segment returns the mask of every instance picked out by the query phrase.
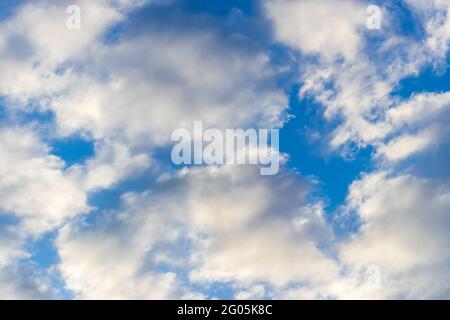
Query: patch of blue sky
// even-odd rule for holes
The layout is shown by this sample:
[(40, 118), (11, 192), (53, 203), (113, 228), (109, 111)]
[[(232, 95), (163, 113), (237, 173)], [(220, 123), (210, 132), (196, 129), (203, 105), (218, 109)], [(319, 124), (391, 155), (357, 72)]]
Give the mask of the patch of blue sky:
[(227, 15), (233, 10), (237, 9), (248, 15), (254, 15), (257, 11), (259, 7), (258, 1), (254, 0), (241, 1), (241, 0), (215, 1), (191, 0), (182, 0), (178, 2), (181, 8), (187, 9), (194, 12), (207, 12), (211, 14), (220, 16)]
[(76, 135), (72, 136), (59, 139), (52, 140), (50, 144), (53, 155), (57, 156), (64, 161), (67, 167), (71, 166), (75, 164), (82, 164), (88, 159), (93, 157), (95, 153), (95, 148), (93, 142), (83, 137)]
[(235, 41), (238, 34), (243, 35), (254, 45), (259, 45), (263, 42), (268, 42), (267, 34), (260, 29), (267, 29), (267, 25), (260, 16), (258, 12), (260, 7), (258, 2), (253, 0), (245, 1), (194, 1), (178, 0), (169, 4), (161, 5), (151, 3), (145, 7), (129, 14), (129, 18), (120, 25), (112, 28), (108, 34), (108, 38), (113, 41), (121, 34), (125, 34), (128, 36), (135, 36), (146, 30), (150, 29), (157, 32), (164, 32), (167, 30), (176, 30), (181, 33), (191, 31), (213, 31), (220, 36), (223, 41), (231, 39)]
[(32, 255), (30, 259), (34, 262), (38, 263), (42, 268), (47, 268), (59, 262), (60, 260), (56, 250), (54, 246), (54, 240), (57, 235), (57, 232), (49, 232), (41, 237), (35, 242), (29, 242), (26, 249), (28, 253), (29, 251)]
[(5, 20), (13, 16), (19, 6), (20, 6), (27, 2), (23, 0), (1, 0), (0, 3), (0, 23)]
[(14, 225), (16, 225), (20, 223), (20, 218), (14, 215), (9, 212), (3, 211), (0, 210), (0, 229), (3, 227)]
[(425, 30), (425, 26), (419, 23), (420, 19), (415, 12), (414, 12), (407, 6), (403, 0), (376, 0), (371, 3), (376, 4), (386, 9), (386, 11), (390, 13), (390, 26), (396, 34), (406, 36), (404, 37), (412, 38), (417, 40), (424, 39), (426, 34)]
[(370, 171), (373, 166), (371, 159), (372, 147), (352, 150), (352, 157), (343, 157), (340, 153), (329, 151), (329, 147), (326, 143), (326, 137), (330, 135), (334, 127), (322, 117), (323, 107), (309, 99), (298, 100), (298, 85), (292, 87), (290, 94), (290, 112), (294, 117), (280, 131), (280, 151), (289, 154), (288, 165), (303, 175), (312, 177), (319, 182), (318, 191), (327, 201), (327, 211), (331, 214), (344, 203), (350, 184), (364, 172)]
[(104, 43), (109, 45), (113, 45), (117, 44), (120, 40), (120, 37), (123, 33), (125, 23), (121, 22), (122, 23), (118, 23), (111, 27), (107, 30), (103, 37), (103, 41)]
[(7, 110), (5, 106), (5, 102), (3, 98), (1, 96), (0, 98), (0, 127), (4, 126), (6, 123), (7, 118), (8, 118), (7, 114)]
[(442, 63), (437, 66), (429, 65), (425, 66), (418, 75), (411, 76), (401, 80), (396, 90), (392, 94), (401, 98), (405, 99), (409, 98), (415, 94), (426, 93), (440, 93), (450, 91), (450, 70), (449, 66), (450, 60), (450, 55), (448, 55), (445, 63)]

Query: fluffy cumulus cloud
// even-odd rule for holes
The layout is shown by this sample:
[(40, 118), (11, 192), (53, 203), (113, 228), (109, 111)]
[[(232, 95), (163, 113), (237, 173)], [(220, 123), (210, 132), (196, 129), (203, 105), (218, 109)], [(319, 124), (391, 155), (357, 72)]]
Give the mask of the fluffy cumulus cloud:
[(281, 183), (273, 184), (270, 178), (260, 176), (257, 170), (250, 168), (217, 168), (187, 170), (170, 177), (162, 177), (155, 187), (158, 192), (131, 193), (123, 195), (121, 210), (104, 214), (91, 224), (80, 226), (67, 226), (61, 232), (57, 240), (57, 246), (62, 260), (60, 266), (61, 272), (69, 279), (75, 265), (79, 268), (80, 281), (79, 286), (81, 298), (139, 298), (202, 297), (201, 293), (189, 288), (197, 286), (205, 288), (219, 281), (243, 291), (263, 283), (270, 287), (283, 288), (292, 282), (313, 284), (325, 282), (336, 276), (338, 268), (330, 254), (321, 247), (333, 238), (332, 233), (326, 223), (319, 203), (310, 208), (305, 200), (311, 183), (295, 175), (280, 177)]
[(378, 265), (382, 273), (383, 286), (389, 295), (405, 298), (431, 298), (446, 297), (449, 293), (448, 280), (449, 256), (447, 250), (450, 240), (446, 231), (449, 224), (450, 191), (448, 185), (407, 175), (393, 176), (386, 173), (376, 173), (364, 177), (351, 186), (349, 197), (349, 208), (357, 211), (363, 221), (360, 232), (342, 246), (342, 260), (354, 268), (370, 265)]
[[(0, 92), (16, 102), (25, 104), (29, 99), (57, 92), (69, 84), (70, 79), (57, 74), (56, 69), (63, 63), (80, 55), (84, 55), (98, 39), (109, 25), (119, 21), (121, 17), (119, 2), (105, 0), (96, 2), (88, 1), (79, 1), (75, 3), (68, 1), (57, 1), (25, 2), (18, 7), (14, 17), (1, 22), (0, 51), (2, 75), (0, 79)], [(75, 4), (85, 9), (83, 16), (83, 23), (90, 32), (73, 32), (66, 27), (67, 19), (66, 10), (71, 4)]]
[(21, 218), (21, 226), (27, 232), (38, 235), (42, 232), (50, 230), (67, 219), (89, 210), (85, 193), (80, 188), (74, 176), (70, 172), (65, 170), (63, 161), (55, 156), (50, 155), (47, 146), (35, 136), (31, 130), (20, 128), (3, 128), (0, 132), (0, 153), (1, 157), (0, 186), (1, 193), (0, 210), (7, 213), (11, 212)]
[[(445, 74), (450, 38), (450, 1), (402, 1), (401, 5), (385, 4), (381, 9), (381, 30), (367, 29), (368, 2), (352, 0), (273, 0), (252, 2), (253, 10), (232, 4), (225, 13), (216, 8), (197, 8), (184, 1), (103, 0), (99, 1), (23, 1), (12, 9), (12, 14), (0, 20), (0, 271), (0, 298), (154, 299), (175, 298), (223, 298), (226, 290), (232, 298), (334, 299), (357, 298), (449, 298), (450, 192), (448, 162), (450, 93), (422, 88), (403, 93), (403, 80), (421, 76), (421, 72), (429, 67), (436, 79)], [(333, 209), (326, 205), (331, 195), (323, 195), (319, 178), (303, 176), (285, 153), (280, 172), (274, 176), (261, 176), (256, 166), (220, 166), (174, 167), (166, 155), (174, 128), (192, 129), (193, 121), (201, 119), (206, 128), (280, 128), (290, 121), (289, 113), (314, 101), (327, 130), (317, 138), (337, 157), (358, 156), (358, 149), (371, 148), (371, 167), (350, 178), (346, 199)], [(80, 140), (93, 150), (75, 160), (57, 148), (58, 142)], [(44, 239), (50, 242), (56, 259), (49, 266), (40, 263), (32, 246)], [(81, 30), (71, 30), (66, 27), (68, 5), (77, 5), (81, 10)], [(299, 101), (289, 108), (289, 89)], [(282, 136), (281, 142), (296, 142), (297, 137)], [(70, 145), (72, 153), (83, 152)], [(410, 22), (416, 29), (405, 30)]]
[(57, 292), (50, 284), (49, 277), (42, 270), (38, 270), (34, 264), (25, 264), (23, 265), (11, 265), (0, 270), (0, 282), (2, 283), (2, 287), (0, 290), (0, 299), (25, 299), (29, 300), (36, 299), (53, 299), (58, 297)]
[(358, 54), (362, 44), (362, 40), (359, 34), (366, 24), (366, 8), (363, 3), (355, 1), (347, 1), (327, 0), (318, 5), (313, 1), (299, 1), (277, 0), (267, 2), (267, 11), (269, 18), (273, 19), (276, 36), (279, 40), (284, 42), (292, 46), (300, 48), (304, 52), (308, 54), (320, 54), (327, 58), (331, 58), (336, 55), (341, 55), (349, 59), (354, 59)]
[[(171, 133), (175, 128), (192, 126), (193, 120), (202, 119), (206, 126), (226, 128), (236, 123), (240, 127), (252, 124), (263, 127), (280, 126), (283, 122), (283, 114), (287, 103), (285, 97), (280, 90), (276, 89), (272, 81), (273, 71), (268, 68), (268, 57), (261, 52), (246, 52), (245, 48), (226, 46), (217, 35), (207, 31), (196, 31), (164, 30), (157, 33), (151, 31), (125, 40), (116, 46), (98, 48), (92, 61), (87, 62), (92, 69), (92, 73), (79, 75), (81, 81), (78, 86), (72, 86), (67, 92), (56, 98), (52, 106), (62, 131), (69, 132), (80, 130), (88, 132), (97, 138), (115, 137), (120, 132), (121, 138), (136, 144), (141, 143), (158, 145), (167, 143)], [(109, 79), (104, 81), (105, 73)], [(200, 68), (203, 72), (198, 74)]]

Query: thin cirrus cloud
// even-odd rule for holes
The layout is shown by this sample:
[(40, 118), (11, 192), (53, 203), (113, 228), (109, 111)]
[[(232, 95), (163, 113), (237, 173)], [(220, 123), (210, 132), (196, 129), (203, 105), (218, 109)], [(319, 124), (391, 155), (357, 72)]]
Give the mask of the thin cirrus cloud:
[[(446, 167), (448, 139), (448, 93), (417, 91), (405, 97), (397, 94), (405, 79), (419, 77), (425, 68), (433, 68), (437, 79), (445, 74), (450, 36), (450, 1), (403, 1), (401, 7), (378, 1), (383, 8), (382, 30), (366, 29), (368, 1), (343, 1), (275, 0), (250, 2), (250, 8), (231, 2), (227, 6), (194, 5), (184, 1), (74, 1), (23, 1), (0, 21), (0, 124), (0, 298), (162, 299), (167, 298), (448, 298), (449, 258), (450, 192)], [(371, 148), (373, 169), (362, 171), (348, 187), (346, 200), (336, 209), (329, 209), (327, 190), (315, 176), (304, 176), (287, 154), (279, 175), (264, 178), (251, 166), (174, 168), (159, 150), (170, 147), (170, 132), (200, 119), (210, 128), (282, 128), (290, 119), (289, 94), (293, 87), (301, 108), (313, 100), (323, 120), (333, 125), (332, 132), (319, 132), (317, 139), (337, 156), (346, 158), (350, 148), (357, 159), (359, 149)], [(78, 138), (92, 145), (93, 154), (72, 164), (53, 148), (55, 142)], [(66, 29), (66, 8), (73, 3), (82, 8), (82, 32)], [(49, 263), (40, 245), (43, 240), (49, 241), (55, 258)], [(420, 33), (406, 32), (405, 16), (410, 18)], [(370, 269), (379, 272), (380, 280), (375, 286), (368, 281)], [(428, 157), (435, 166), (432, 174), (426, 170)], [(302, 138), (282, 135), (281, 143)], [(352, 225), (343, 232), (337, 231), (348, 222)], [(96, 197), (105, 197), (105, 202), (95, 202)]]

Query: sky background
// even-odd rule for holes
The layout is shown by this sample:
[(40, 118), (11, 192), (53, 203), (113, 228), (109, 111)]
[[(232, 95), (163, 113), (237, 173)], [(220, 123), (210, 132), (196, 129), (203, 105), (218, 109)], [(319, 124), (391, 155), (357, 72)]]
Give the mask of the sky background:
[[(329, 0), (206, 1), (188, 0), (4, 1), (0, 3), (0, 298), (39, 299), (360, 299), (450, 299), (450, 139), (450, 72), (448, 68), (450, 37), (450, 0), (403, 0), (393, 1)], [(209, 128), (280, 128), (280, 150), (284, 160), (277, 176), (260, 176), (257, 166), (175, 166), (170, 160), (172, 130), (191, 127), (196, 119)], [(69, 30), (66, 26), (70, 4), (81, 8), (81, 29)], [(378, 5), (381, 15), (381, 29), (367, 28), (369, 5)]]

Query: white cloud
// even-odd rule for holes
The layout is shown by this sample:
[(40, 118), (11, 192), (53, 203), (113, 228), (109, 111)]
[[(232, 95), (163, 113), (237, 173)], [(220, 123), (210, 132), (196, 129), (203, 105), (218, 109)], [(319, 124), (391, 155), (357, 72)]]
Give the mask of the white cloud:
[(386, 145), (379, 147), (377, 151), (379, 156), (380, 155), (384, 156), (387, 160), (392, 161), (397, 161), (402, 160), (414, 154), (422, 151), (428, 147), (434, 140), (433, 132), (428, 131), (426, 132), (422, 132), (416, 135), (403, 135), (391, 141)]
[[(124, 5), (116, 1), (103, 0), (97, 1), (79, 0), (75, 1), (41, 1), (37, 3), (30, 2), (20, 6), (17, 13), (12, 17), (0, 23), (0, 67), (2, 71), (0, 78), (0, 94), (5, 96), (15, 104), (25, 104), (32, 98), (42, 98), (60, 92), (75, 80), (68, 74), (61, 75), (56, 72), (62, 65), (90, 52), (107, 28), (123, 19)], [(69, 16), (66, 12), (68, 5), (78, 5), (82, 11), (82, 25), (81, 30), (69, 30), (66, 26), (66, 21)]]
[(308, 54), (318, 54), (326, 58), (336, 58), (336, 56), (342, 55), (348, 59), (354, 59), (361, 49), (362, 42), (359, 33), (360, 29), (364, 28), (366, 24), (366, 8), (363, 4), (356, 1), (348, 0), (328, 0), (320, 1), (320, 4), (313, 0), (303, 0), (299, 1), (287, 0), (270, 0), (265, 3), (268, 15), (273, 20), (276, 35), (279, 40), (287, 44), (297, 48)]
[(377, 146), (377, 154), (382, 155), (388, 160), (394, 162), (407, 159), (412, 155), (435, 151), (444, 148), (449, 143), (448, 136), (447, 119), (449, 118), (450, 96), (448, 92), (444, 93), (426, 93), (418, 94), (388, 110), (387, 115), (387, 120), (390, 125), (390, 131), (393, 136), (388, 138), (386, 143), (383, 143)]
[(276, 87), (266, 53), (248, 48), (243, 39), (223, 39), (213, 31), (166, 29), (154, 30), (150, 27), (139, 36), (124, 35), (116, 44), (104, 44), (103, 39), (108, 28), (125, 19), (127, 10), (140, 5), (143, 1), (75, 1), (82, 11), (82, 30), (67, 30), (66, 25), (68, 1), (58, 2), (46, 2), (22, 5), (16, 15), (0, 24), (0, 51), (2, 75), (0, 79), (0, 95), (6, 96), (9, 107), (16, 108), (37, 101), (41, 111), (54, 111), (61, 135), (69, 135), (77, 131), (87, 132), (96, 139), (128, 139), (127, 143), (143, 141), (147, 144), (166, 143), (172, 129), (191, 125), (194, 120), (203, 120), (208, 126), (280, 126), (284, 121), (284, 112), (288, 103), (284, 93)]
[[(119, 234), (103, 232), (99, 230), (95, 230), (78, 235), (67, 226), (61, 230), (57, 242), (58, 252), (62, 261), (58, 267), (66, 283), (66, 289), (72, 291), (77, 299), (161, 299), (170, 297), (175, 288), (175, 274), (169, 272), (160, 274), (156, 274), (144, 270), (140, 271), (142, 261), (145, 251), (134, 243), (130, 244), (128, 239)], [(130, 233), (127, 238), (133, 238)]]
[(38, 299), (51, 299), (57, 297), (57, 292), (51, 284), (48, 276), (43, 271), (38, 269), (34, 264), (25, 264), (14, 264), (4, 268), (0, 268), (0, 299), (5, 300), (10, 300), (25, 299), (29, 300)]
[[(155, 189), (141, 194), (128, 194), (124, 196), (124, 209), (115, 213), (104, 213), (97, 223), (77, 229), (65, 229), (58, 238), (57, 245), (62, 261), (59, 267), (64, 275), (72, 265), (77, 265), (93, 285), (78, 298), (127, 297), (180, 297), (189, 293), (189, 289), (194, 282), (205, 287), (214, 282), (230, 282), (239, 286), (242, 293), (261, 282), (280, 287), (297, 282), (320, 283), (336, 276), (337, 268), (334, 261), (319, 248), (333, 236), (325, 223), (321, 207), (303, 207), (308, 185), (297, 177), (286, 175), (275, 184), (269, 179), (260, 176), (255, 168), (234, 168), (222, 167), (190, 170), (159, 182)], [(148, 281), (165, 284), (174, 290), (153, 288), (139, 285)], [(174, 276), (180, 266), (190, 274), (188, 280)], [(103, 276), (108, 271), (108, 277)]]
[[(268, 67), (268, 57), (258, 52), (249, 54), (243, 49), (234, 49), (223, 44), (218, 36), (208, 32), (191, 32), (163, 31), (161, 35), (150, 31), (139, 37), (126, 40), (114, 47), (104, 47), (95, 52), (94, 61), (88, 62), (94, 74), (80, 75), (79, 84), (73, 87), (65, 94), (54, 100), (52, 108), (56, 115), (58, 124), (63, 132), (84, 131), (91, 133), (96, 139), (113, 138), (125, 139), (134, 145), (138, 144), (151, 145), (168, 143), (172, 131), (177, 128), (191, 128), (195, 120), (202, 120), (206, 126), (223, 128), (253, 126), (271, 127), (281, 125), (284, 120), (284, 113), (287, 103), (284, 94), (276, 88), (272, 79), (274, 75)], [(108, 74), (108, 80), (96, 79), (95, 73)]]
[(64, 167), (64, 162), (54, 156), (50, 155), (48, 147), (31, 130), (16, 128), (3, 128), (0, 132), (0, 207), (2, 211), (19, 216), (22, 220), (22, 226), (27, 233), (38, 235), (57, 226), (67, 219), (89, 210), (85, 193), (79, 187), (76, 180)]
[(95, 156), (89, 159), (82, 165), (76, 165), (71, 168), (71, 173), (77, 176), (82, 189), (90, 192), (100, 189), (105, 189), (110, 187), (122, 180), (133, 175), (140, 173), (151, 166), (151, 161), (149, 156), (143, 152), (138, 152), (131, 154), (129, 149), (126, 145), (116, 142), (107, 141), (97, 143), (95, 150)]
[(450, 257), (447, 250), (450, 240), (447, 230), (450, 223), (450, 191), (447, 185), (438, 182), (425, 180), (405, 175), (392, 177), (385, 173), (375, 173), (364, 177), (359, 181), (354, 182), (350, 189), (349, 198), (349, 209), (355, 210), (362, 220), (361, 230), (348, 241), (341, 246), (341, 256), (342, 262), (356, 269), (366, 268), (369, 264), (379, 266), (383, 276), (382, 293), (386, 298), (447, 298), (450, 289), (447, 285), (449, 276), (447, 271), (450, 263)]
[(444, 93), (426, 93), (414, 95), (414, 96), (388, 111), (388, 119), (392, 122), (394, 126), (401, 128), (408, 125), (414, 125), (433, 122), (441, 114), (450, 106), (450, 95), (449, 91)]
[(448, 269), (450, 265), (450, 256), (447, 249), (450, 242), (447, 230), (450, 223), (450, 190), (447, 184), (437, 181), (427, 180), (408, 175), (393, 175), (387, 172), (375, 172), (364, 176), (351, 185), (345, 209), (346, 214), (357, 215), (362, 222), (358, 231), (335, 243), (339, 265), (339, 274), (325, 282), (313, 286), (307, 285), (294, 286), (273, 291), (273, 297), (284, 299), (447, 299), (450, 293)]

